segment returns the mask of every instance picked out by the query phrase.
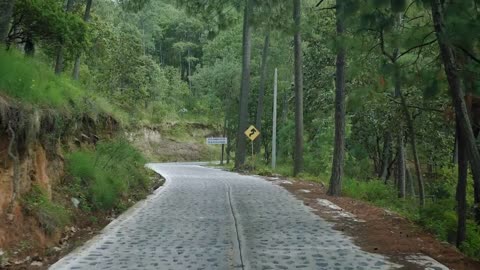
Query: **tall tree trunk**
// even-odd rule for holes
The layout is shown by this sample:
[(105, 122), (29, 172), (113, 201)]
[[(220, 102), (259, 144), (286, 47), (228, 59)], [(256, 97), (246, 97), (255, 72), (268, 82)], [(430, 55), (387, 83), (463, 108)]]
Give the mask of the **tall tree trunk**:
[[(64, 40), (60, 41), (57, 50), (55, 68), (55, 73), (56, 75), (60, 75), (62, 73), (64, 66)], [(65, 8), (65, 12), (67, 13), (72, 11), (75, 0), (68, 0)]]
[(399, 92), (401, 100), (402, 107), (407, 121), (407, 126), (409, 130), (410, 136), (409, 136), (412, 149), (412, 153), (414, 157), (414, 161), (417, 181), (418, 183), (419, 196), (419, 200), (420, 206), (425, 206), (425, 192), (424, 183), (419, 160), (416, 142), (416, 137), (414, 125), (413, 120), (408, 110), (405, 98), (401, 92)]
[[(442, 11), (441, 0), (431, 0), (432, 15), (437, 39), (440, 49), (441, 57), (449, 85), (449, 87), (457, 118), (463, 141), (464, 141), (467, 154), (470, 161), (472, 172), (474, 176), (480, 176), (480, 153), (477, 147), (475, 138), (466, 105), (464, 98), (464, 94), (461, 88), (461, 83), (457, 68), (456, 60), (453, 53), (450, 43), (446, 38), (448, 37), (448, 33), (446, 33)], [(480, 196), (478, 188), (475, 192), (475, 196)]]
[(401, 198), (405, 198), (406, 196), (406, 160), (405, 153), (404, 140), (403, 135), (399, 134), (397, 138), (397, 176), (396, 185), (397, 183), (398, 197)]
[(392, 138), (391, 133), (387, 131), (384, 136), (384, 145), (382, 155), (382, 167), (380, 173), (380, 178), (382, 181), (386, 181), (388, 173), (388, 167), (390, 162), (391, 156), (391, 143)]
[[(459, 52), (459, 65), (463, 65), (464, 74), (463, 78), (465, 89), (466, 96), (465, 97), (467, 109), (469, 116), (470, 122), (472, 126), (474, 137), (477, 138), (478, 134), (478, 126), (473, 124), (475, 120), (472, 114), (473, 107), (472, 100), (472, 96), (476, 90), (476, 81), (475, 74), (470, 71), (468, 67), (470, 63), (469, 56)], [(476, 223), (480, 225), (480, 176), (473, 173), (474, 191), (474, 215)]]
[(335, 104), (335, 141), (331, 176), (328, 194), (333, 196), (337, 196), (341, 195), (343, 173), (344, 167), (345, 145), (345, 123), (346, 119), (345, 102), (346, 89), (345, 80), (346, 58), (346, 49), (342, 39), (345, 31), (344, 20), (343, 0), (337, 0), (336, 17), (337, 47), (336, 70), (336, 81), (335, 85), (336, 89)]
[(15, 0), (0, 0), (0, 42), (2, 43), (6, 42), (6, 38), (7, 39), (11, 21)]
[(294, 177), (303, 171), (304, 163), (303, 155), (304, 149), (303, 128), (304, 130), (303, 115), (303, 62), (301, 34), (301, 0), (293, 0), (294, 8), (294, 12), (293, 16), (295, 24), (294, 45), (294, 62), (295, 84), (295, 140), (294, 163), (294, 169), (293, 173)]
[[(406, 194), (406, 157), (404, 141), (404, 130), (403, 123), (398, 125), (397, 135), (397, 163), (396, 167), (397, 171), (396, 176), (396, 182), (398, 194), (398, 198), (405, 198)], [(401, 73), (396, 61), (399, 52), (398, 48), (394, 48), (393, 58), (392, 63), (395, 67), (394, 68), (394, 73), (393, 77), (394, 81), (394, 90), (395, 98), (402, 98), (401, 89), (402, 85), (401, 80)], [(397, 21), (397, 27), (399, 24)]]
[[(74, 80), (78, 80), (80, 75), (81, 54), (82, 53), (79, 53), (76, 58), (74, 65), (74, 67), (72, 77)], [(84, 21), (88, 23), (90, 19), (91, 9), (93, 2), (93, 0), (87, 0), (86, 5), (84, 16)]]
[[(255, 125), (258, 130), (262, 133), (262, 122), (264, 111), (264, 103), (265, 89), (267, 74), (267, 65), (268, 57), (270, 42), (270, 36), (268, 32), (265, 37), (264, 46), (262, 54), (261, 75), (260, 82), (260, 86), (258, 96), (257, 110), (256, 117), (256, 121)], [(261, 133), (255, 142), (255, 152), (257, 155), (260, 151), (262, 143), (262, 135)]]
[(414, 181), (413, 177), (409, 168), (406, 168), (406, 172), (408, 187), (408, 194), (412, 197), (416, 196), (415, 195), (415, 192)]
[(251, 43), (252, 27), (251, 22), (253, 11), (254, 0), (247, 0), (244, 12), (243, 35), (242, 64), (242, 75), (240, 97), (240, 101), (239, 122), (237, 134), (237, 142), (235, 156), (235, 167), (238, 171), (244, 165), (246, 156), (246, 140), (244, 132), (247, 128), (248, 122), (248, 103), (250, 87), (250, 70), (251, 48)]
[(456, 128), (456, 135), (458, 143), (458, 180), (456, 192), (457, 210), (457, 215), (458, 219), (457, 224), (457, 233), (456, 246), (459, 248), (466, 238), (466, 228), (467, 204), (466, 195), (467, 187), (468, 165), (468, 158), (466, 152), (466, 147), (465, 143), (462, 138), (461, 134), (461, 130), (458, 119), (457, 121)]

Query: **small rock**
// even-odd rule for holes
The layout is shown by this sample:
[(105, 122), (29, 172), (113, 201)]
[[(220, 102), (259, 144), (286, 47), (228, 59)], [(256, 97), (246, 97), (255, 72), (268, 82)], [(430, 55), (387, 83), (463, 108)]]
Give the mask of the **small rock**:
[(70, 226), (70, 231), (73, 233), (77, 232), (77, 230), (73, 225), (71, 228)]
[(14, 264), (17, 265), (23, 264), (31, 260), (31, 257), (29, 256), (25, 258), (26, 259), (15, 261)]
[(56, 246), (52, 248), (54, 252), (60, 252), (62, 249), (63, 248), (57, 247)]
[(43, 266), (43, 263), (39, 261), (35, 261), (31, 263), (30, 266), (37, 267), (39, 267)]
[(7, 214), (7, 221), (12, 222), (14, 219), (14, 215), (12, 214)]
[(310, 190), (302, 189), (300, 190), (299, 191), (299, 192), (304, 193), (311, 193), (311, 191)]
[(72, 203), (74, 207), (78, 209), (80, 202), (80, 200), (76, 198), (72, 197), (71, 200)]

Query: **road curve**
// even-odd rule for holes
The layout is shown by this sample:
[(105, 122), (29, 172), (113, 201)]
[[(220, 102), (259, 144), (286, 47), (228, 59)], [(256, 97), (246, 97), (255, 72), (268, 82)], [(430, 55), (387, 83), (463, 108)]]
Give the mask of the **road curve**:
[(282, 188), (260, 178), (242, 175), (204, 167), (194, 164), (150, 164), (151, 168), (165, 177), (167, 181), (164, 187), (113, 222), (99, 235), (55, 264), (49, 269), (153, 269), (170, 270), (203, 269), (207, 270), (250, 269), (392, 269), (398, 267), (383, 256), (365, 252), (353, 244), (350, 238), (332, 229), (332, 225), (316, 215), (306, 206)]

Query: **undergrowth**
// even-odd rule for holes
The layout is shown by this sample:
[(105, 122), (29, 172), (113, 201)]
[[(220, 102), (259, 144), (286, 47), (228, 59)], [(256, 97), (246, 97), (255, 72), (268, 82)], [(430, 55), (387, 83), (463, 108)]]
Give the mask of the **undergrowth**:
[(49, 199), (47, 194), (40, 186), (34, 185), (29, 193), (23, 196), (22, 201), (25, 210), (31, 215), (35, 217), (42, 227), (48, 234), (52, 234), (58, 230), (58, 229), (62, 228), (70, 222), (70, 215), (68, 211), (62, 206), (54, 202)]
[[(343, 191), (345, 196), (369, 202), (377, 206), (391, 210), (401, 215), (418, 224), (430, 232), (436, 235), (438, 239), (454, 244), (456, 239), (457, 222), (456, 205), (453, 195), (455, 189), (454, 185), (447, 187), (438, 187), (427, 189), (427, 193), (431, 194), (438, 192), (443, 195), (430, 196), (423, 208), (419, 207), (417, 198), (408, 197), (404, 199), (398, 199), (397, 193), (393, 186), (385, 184), (380, 180), (360, 181), (346, 178), (343, 184)], [(470, 217), (468, 221), (466, 240), (460, 249), (465, 254), (473, 258), (480, 259), (480, 229)]]
[(70, 177), (67, 184), (72, 195), (80, 200), (80, 207), (85, 210), (108, 210), (113, 209), (122, 211), (126, 209), (129, 205), (127, 198), (139, 199), (145, 196), (150, 186), (146, 170), (144, 167), (146, 161), (142, 155), (125, 140), (120, 139), (116, 140), (99, 142), (94, 150), (82, 150), (73, 152), (67, 156), (67, 171)]

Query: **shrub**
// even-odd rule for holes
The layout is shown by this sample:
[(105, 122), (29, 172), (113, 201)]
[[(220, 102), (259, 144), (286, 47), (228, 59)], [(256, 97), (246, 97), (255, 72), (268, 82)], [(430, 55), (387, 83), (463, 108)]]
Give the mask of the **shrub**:
[(120, 207), (122, 198), (145, 193), (149, 186), (149, 179), (144, 168), (145, 160), (142, 155), (125, 140), (112, 140), (98, 143), (95, 151), (82, 150), (70, 154), (67, 158), (67, 170), (72, 179), (69, 184), (72, 195), (80, 199), (82, 207), (106, 210)]
[(434, 203), (429, 203), (424, 207), (420, 211), (420, 216), (418, 222), (423, 226), (436, 235), (442, 240), (451, 242), (454, 237), (456, 229), (457, 219), (455, 209), (455, 202), (449, 198), (444, 200), (439, 200)]
[(480, 259), (480, 228), (472, 221), (468, 221), (467, 224), (467, 230), (466, 241), (462, 244), (461, 249), (466, 255), (475, 258)]
[(70, 222), (70, 216), (67, 210), (61, 206), (51, 201), (48, 197), (45, 191), (38, 186), (34, 185), (31, 191), (24, 196), (22, 200), (24, 207), (28, 213), (36, 218), (42, 227), (47, 233), (52, 234), (58, 229), (63, 227)]
[(378, 180), (366, 181), (358, 181), (351, 179), (346, 178), (344, 182), (344, 194), (350, 197), (376, 203), (387, 200), (391, 200), (396, 198), (396, 191), (391, 187)]

